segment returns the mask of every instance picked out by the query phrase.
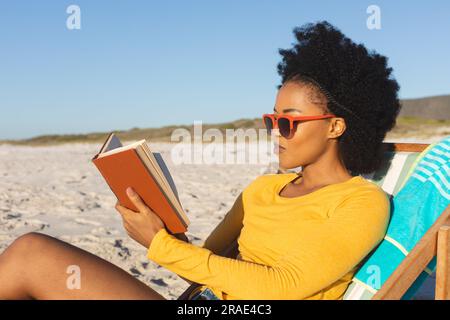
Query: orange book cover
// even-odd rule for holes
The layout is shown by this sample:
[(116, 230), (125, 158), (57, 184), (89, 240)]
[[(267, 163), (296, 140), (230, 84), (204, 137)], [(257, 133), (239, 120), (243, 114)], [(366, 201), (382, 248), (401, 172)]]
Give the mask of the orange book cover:
[(99, 157), (100, 153), (95, 156), (92, 160), (119, 201), (120, 204), (134, 211), (139, 211), (129, 199), (126, 193), (127, 187), (132, 187), (141, 197), (148, 207), (152, 209), (164, 222), (169, 232), (173, 234), (186, 232), (189, 221), (185, 221), (177, 211), (175, 207), (151, 173), (144, 164), (136, 150), (134, 148), (121, 151), (103, 157)]

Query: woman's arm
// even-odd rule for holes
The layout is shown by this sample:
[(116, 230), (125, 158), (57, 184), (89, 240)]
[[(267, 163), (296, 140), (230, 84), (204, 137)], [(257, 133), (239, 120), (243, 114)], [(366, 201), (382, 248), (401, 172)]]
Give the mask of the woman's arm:
[[(225, 255), (227, 251), (239, 235), (242, 228), (243, 215), (242, 192), (236, 199), (234, 204), (219, 224), (215, 228), (210, 234), (204, 242), (202, 247), (211, 251), (218, 255)], [(193, 282), (179, 275), (181, 278), (190, 284), (194, 283)], [(188, 240), (184, 242), (189, 242)]]
[[(117, 202), (116, 207), (117, 211), (122, 215), (124, 226), (129, 236), (144, 246), (148, 248), (154, 237), (158, 231), (163, 230), (167, 232), (162, 221), (142, 200), (139, 195), (130, 188), (128, 188), (127, 193), (130, 199), (140, 211), (135, 212), (122, 206)], [(209, 248), (219, 253), (228, 249), (229, 245), (236, 239), (239, 234), (242, 227), (243, 212), (242, 207), (242, 198), (240, 194), (233, 207), (224, 219), (208, 238), (205, 243), (205, 247)], [(172, 234), (173, 239), (180, 241), (190, 243), (187, 237), (184, 233)], [(192, 282), (180, 275), (180, 277), (190, 283)]]

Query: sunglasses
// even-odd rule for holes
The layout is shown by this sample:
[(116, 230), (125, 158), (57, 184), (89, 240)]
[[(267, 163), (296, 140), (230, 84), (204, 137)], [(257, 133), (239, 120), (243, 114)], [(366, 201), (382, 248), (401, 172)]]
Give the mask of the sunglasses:
[(307, 121), (324, 119), (336, 117), (335, 115), (331, 114), (320, 115), (314, 116), (295, 116), (285, 115), (267, 114), (263, 114), (263, 120), (264, 124), (269, 134), (271, 134), (272, 129), (278, 128), (280, 135), (287, 139), (289, 139), (293, 137), (296, 131), (297, 127), (297, 123), (301, 121)]

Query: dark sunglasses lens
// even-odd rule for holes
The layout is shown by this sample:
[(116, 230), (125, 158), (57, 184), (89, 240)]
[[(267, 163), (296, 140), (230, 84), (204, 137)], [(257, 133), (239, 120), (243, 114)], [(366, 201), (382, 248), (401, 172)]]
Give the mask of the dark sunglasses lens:
[(282, 136), (286, 138), (288, 138), (290, 135), (290, 121), (287, 119), (283, 118), (279, 118), (278, 121), (278, 126), (281, 137)]
[(269, 117), (264, 117), (264, 123), (267, 130), (268, 134), (271, 134), (271, 130), (273, 129), (273, 122), (271, 118)]

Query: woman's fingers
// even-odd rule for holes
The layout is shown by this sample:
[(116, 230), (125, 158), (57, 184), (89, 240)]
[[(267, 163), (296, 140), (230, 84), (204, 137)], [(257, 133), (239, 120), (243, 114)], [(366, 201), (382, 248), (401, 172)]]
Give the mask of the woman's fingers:
[(130, 187), (128, 187), (126, 191), (127, 195), (132, 203), (133, 203), (138, 210), (137, 212), (136, 212), (125, 207), (121, 205), (120, 205), (119, 201), (117, 201), (115, 207), (117, 211), (123, 215), (125, 214), (134, 213), (152, 213), (152, 210), (148, 207), (137, 193)]
[(133, 203), (136, 207), (140, 213), (147, 213), (150, 211), (148, 207), (143, 201), (139, 195), (130, 187), (128, 187), (126, 191), (129, 198)]
[(115, 207), (116, 209), (120, 214), (122, 218), (122, 224), (125, 230), (129, 233), (130, 227), (128, 220), (130, 216), (129, 215), (131, 212), (132, 211), (120, 205), (119, 202), (117, 202)]
[(115, 208), (119, 213), (119, 215), (120, 213), (123, 217), (124, 211), (125, 208), (119, 204), (119, 203), (117, 200), (115, 207)]
[(128, 210), (128, 209), (120, 205), (118, 201), (115, 206), (115, 209), (118, 211), (122, 218), (122, 223), (125, 229), (127, 229), (126, 222), (127, 221), (126, 217), (127, 213), (126, 210)]
[(123, 206), (122, 207), (118, 201), (115, 206), (115, 208), (121, 215), (123, 217), (128, 214), (130, 210), (127, 208)]
[(138, 194), (127, 189), (127, 194), (132, 202), (138, 210), (138, 212), (136, 212), (120, 205), (118, 201), (115, 206), (116, 210), (120, 213), (122, 218), (124, 227), (130, 237), (147, 248), (156, 234), (160, 230), (165, 227), (163, 222), (141, 199)]

